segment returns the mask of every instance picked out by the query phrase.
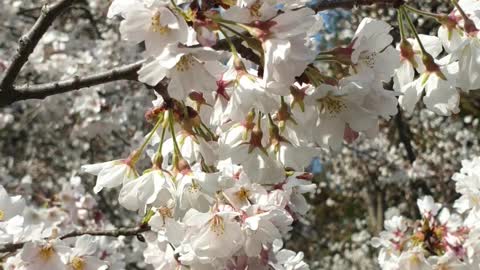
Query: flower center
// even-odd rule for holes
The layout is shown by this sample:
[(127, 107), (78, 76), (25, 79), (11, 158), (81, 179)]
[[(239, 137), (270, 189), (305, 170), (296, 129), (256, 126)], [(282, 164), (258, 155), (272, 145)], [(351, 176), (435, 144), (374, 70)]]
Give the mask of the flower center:
[[(471, 196), (471, 200), (472, 204), (477, 205), (479, 205), (480, 203), (480, 197), (476, 196)], [(0, 209), (0, 222), (2, 219), (2, 212)]]
[(40, 257), (45, 261), (47, 261), (53, 256), (55, 251), (53, 247), (50, 245), (46, 245), (41, 248), (39, 252)]
[(5, 217), (5, 212), (1, 210), (0, 211), (0, 221), (3, 221)]
[(152, 16), (151, 19), (151, 24), (150, 28), (152, 32), (158, 33), (163, 35), (167, 33), (171, 30), (166, 26), (161, 25), (160, 18), (160, 11), (156, 10)]
[(251, 5), (249, 9), (250, 11), (250, 15), (253, 17), (260, 18), (262, 15), (261, 11), (260, 13), (260, 9), (262, 5), (262, 4), (260, 0), (257, 0)]
[(160, 215), (162, 216), (163, 224), (164, 226), (166, 218), (173, 218), (173, 214), (171, 209), (165, 206), (162, 206), (157, 210)]
[(191, 184), (188, 188), (189, 192), (198, 192), (201, 188), (201, 187), (196, 181), (192, 179), (192, 183)]
[(250, 196), (250, 191), (246, 189), (243, 187), (241, 187), (240, 190), (235, 193), (235, 194), (239, 200), (244, 201), (248, 201), (248, 197)]
[(176, 70), (182, 72), (189, 70), (193, 64), (195, 60), (194, 59), (191, 55), (186, 55), (182, 56), (176, 65)]
[(85, 268), (85, 262), (82, 258), (78, 257), (75, 256), (71, 261), (70, 263), (71, 267), (75, 270), (84, 270)]
[(220, 235), (224, 233), (225, 225), (224, 227), (224, 222), (223, 218), (217, 215), (215, 215), (210, 221), (210, 229), (218, 235)]
[(361, 57), (361, 58), (363, 61), (368, 67), (373, 69), (375, 65), (375, 59), (377, 55), (377, 53), (375, 52), (371, 52), (373, 53), (367, 54), (365, 55), (364, 53)]
[(322, 113), (338, 114), (342, 111), (347, 107), (341, 97), (327, 95), (327, 96), (324, 97), (317, 100), (319, 103), (320, 108)]
[(415, 255), (411, 255), (409, 259), (411, 264), (417, 266), (421, 264), (421, 261), (417, 254), (413, 254)]

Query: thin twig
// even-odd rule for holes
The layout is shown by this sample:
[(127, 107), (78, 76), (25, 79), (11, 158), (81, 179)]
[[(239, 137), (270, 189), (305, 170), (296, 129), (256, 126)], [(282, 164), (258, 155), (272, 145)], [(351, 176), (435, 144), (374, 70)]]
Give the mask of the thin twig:
[(383, 5), (387, 5), (392, 6), (396, 8), (403, 4), (403, 0), (317, 0), (317, 2), (310, 7), (316, 11), (316, 12), (326, 10), (338, 8), (348, 9), (352, 9), (359, 6), (368, 6), (376, 4)]
[(88, 1), (84, 0), (83, 0), (81, 5), (77, 6), (73, 6), (72, 8), (80, 10), (85, 13), (86, 18), (90, 23), (94, 31), (96, 36), (100, 39), (103, 40), (102, 34), (98, 26), (98, 23), (96, 19), (89, 8), (89, 4)]
[[(131, 64), (97, 74), (84, 77), (77, 77), (67, 80), (36, 85), (14, 86), (12, 85), (21, 68), (28, 58), (28, 56), (36, 45), (43, 34), (54, 19), (53, 15), (58, 15), (59, 11), (65, 9), (67, 4), (71, 4), (74, 0), (62, 0), (49, 6), (46, 12), (42, 10), (42, 15), (27, 36), (30, 36), (30, 33), (34, 33), (36, 38), (31, 40), (36, 42), (26, 42), (28, 49), (21, 49), (14, 59), (20, 59), (16, 61), (14, 60), (6, 72), (0, 88), (5, 90), (5, 84), (10, 91), (0, 91), (0, 107), (8, 105), (20, 100), (33, 99), (43, 99), (49, 96), (59, 94), (92, 86), (120, 80), (136, 80), (136, 72), (140, 69), (143, 62), (139, 62)], [(356, 6), (363, 5), (382, 4), (391, 5), (395, 7), (404, 2), (401, 0), (320, 0), (311, 7), (317, 11), (336, 8), (352, 8)], [(251, 50), (245, 50), (242, 54), (243, 57), (258, 64), (260, 58)], [(225, 40), (220, 40), (212, 49), (222, 50), (229, 49)], [(241, 44), (242, 40), (235, 36), (232, 41), (237, 44)], [(50, 24), (46, 25), (43, 21), (49, 22)], [(40, 27), (42, 31), (34, 30)]]
[[(87, 87), (104, 84), (110, 82), (121, 80), (132, 80), (136, 81), (138, 78), (137, 72), (145, 61), (144, 59), (135, 63), (119, 67), (99, 73), (82, 77), (77, 76), (72, 79), (35, 85), (13, 86), (12, 91), (0, 91), (0, 108), (11, 104), (17, 101), (29, 99), (43, 99), (49, 96), (63, 93)], [(226, 45), (226, 42), (222, 40), (217, 43), (213, 48), (219, 50), (225, 49)], [(244, 57), (249, 60), (253, 60), (258, 59), (258, 56), (253, 53)], [(238, 38), (233, 41), (239, 43), (242, 41)], [(165, 88), (164, 84), (161, 88)]]
[(399, 138), (402, 143), (404, 146), (407, 153), (407, 157), (412, 165), (416, 158), (410, 139), (411, 138), (410, 134), (410, 131), (408, 125), (404, 122), (402, 114), (402, 112), (399, 107), (397, 115), (395, 117), (395, 123), (397, 127), (398, 131)]
[(13, 84), (20, 71), (27, 61), (30, 55), (33, 51), (42, 37), (57, 17), (71, 5), (72, 5), (75, 0), (60, 0), (52, 4), (43, 6), (40, 16), (27, 34), (20, 38), (17, 51), (10, 60), (10, 64), (5, 71), (2, 79), (0, 83), (0, 89), (5, 92), (12, 91), (13, 89)]
[[(59, 237), (61, 240), (69, 238), (76, 237), (84, 235), (101, 236), (117, 237), (122, 236), (135, 236), (141, 233), (149, 231), (150, 227), (148, 225), (144, 226), (140, 226), (132, 228), (119, 228), (111, 230), (76, 230)], [(20, 242), (22, 243), (7, 244), (0, 248), (0, 253), (6, 253), (13, 252), (17, 250), (22, 248), (26, 242)]]
[(34, 85), (15, 86), (12, 91), (7, 92), (3, 91), (0, 92), (0, 107), (8, 105), (16, 101), (31, 99), (43, 99), (46, 97), (71, 91), (115, 81), (122, 80), (137, 80), (137, 72), (141, 67), (144, 61), (143, 60), (135, 63), (123, 66), (99, 73), (82, 77), (77, 76), (71, 79), (56, 82)]

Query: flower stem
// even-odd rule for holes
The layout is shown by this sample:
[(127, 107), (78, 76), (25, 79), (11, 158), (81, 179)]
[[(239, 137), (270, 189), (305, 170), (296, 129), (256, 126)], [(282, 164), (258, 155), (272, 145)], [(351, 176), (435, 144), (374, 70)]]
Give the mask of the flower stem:
[(403, 18), (405, 18), (408, 24), (410, 29), (414, 35), (418, 42), (423, 55), (428, 54), (424, 47), (423, 43), (421, 41), (414, 25), (405, 8), (404, 6), (400, 7), (400, 8), (403, 13)]
[(157, 150), (157, 155), (162, 155), (162, 149), (164, 141), (166, 130), (168, 128), (164, 127), (163, 126), (162, 130), (160, 142), (160, 144)]
[(461, 14), (464, 20), (463, 27), (464, 30), (467, 34), (476, 36), (478, 30), (475, 24), (472, 19), (470, 19), (463, 9), (462, 9), (457, 0), (452, 0), (452, 1), (457, 9)]
[(335, 62), (341, 64), (341, 65), (345, 64), (343, 63), (334, 56), (317, 56), (315, 60), (318, 61)]
[(178, 156), (179, 157), (181, 157), (181, 154), (180, 149), (177, 142), (174, 127), (173, 110), (169, 110), (169, 126), (172, 138), (174, 145), (174, 154)]
[(463, 9), (462, 9), (457, 0), (451, 0), (454, 5), (460, 13), (464, 20), (469, 20), (469, 17), (468, 16)]
[(404, 24), (403, 17), (403, 12), (401, 10), (397, 10), (397, 17), (399, 28), (401, 39), (401, 40), (403, 43), (406, 39)]
[(330, 50), (328, 51), (323, 51), (318, 53), (317, 56), (324, 56), (328, 55), (329, 56), (333, 55), (332, 51)]
[(228, 25), (224, 23), (220, 23), (222, 28), (223, 27), (226, 28), (228, 30), (241, 38), (246, 41), (248, 40), (247, 36), (245, 36), (245, 34), (239, 32)]
[(219, 28), (220, 32), (224, 35), (225, 39), (227, 42), (231, 50), (231, 51), (235, 58), (239, 58), (238, 53), (235, 46), (228, 35), (227, 34), (220, 26)]
[(187, 20), (187, 16), (183, 10), (179, 7), (178, 6), (175, 2), (174, 0), (170, 0), (171, 3), (176, 11), (186, 20)]
[(210, 127), (209, 129), (207, 125), (206, 127), (206, 125), (202, 120), (201, 125), (204, 129), (205, 129), (212, 139), (212, 140), (216, 140), (217, 138), (215, 134), (210, 130)]
[(234, 25), (238, 25), (243, 27), (244, 25), (240, 23), (222, 18), (218, 17), (211, 17), (212, 20), (217, 23), (229, 24)]
[(410, 11), (426, 17), (433, 18), (438, 20), (440, 17), (440, 15), (438, 14), (433, 13), (417, 9), (411, 6), (407, 5), (403, 5), (403, 7), (404, 7)]
[(261, 121), (263, 117), (263, 113), (259, 110), (258, 112), (257, 125), (260, 130), (261, 128)]
[(146, 146), (150, 141), (154, 134), (161, 124), (163, 120), (163, 114), (161, 117), (160, 115), (155, 125), (147, 137), (142, 144), (138, 150), (135, 154), (135, 155), (132, 159), (132, 164), (135, 164), (138, 160), (141, 155), (144, 151)]
[(317, 75), (316, 77), (313, 71), (312, 73), (312, 69), (310, 67), (306, 67), (308, 68), (304, 71), (311, 83), (312, 84), (316, 87), (320, 85), (322, 81), (320, 80), (318, 80)]
[(276, 126), (272, 117), (270, 113), (268, 113), (268, 118), (270, 127)]

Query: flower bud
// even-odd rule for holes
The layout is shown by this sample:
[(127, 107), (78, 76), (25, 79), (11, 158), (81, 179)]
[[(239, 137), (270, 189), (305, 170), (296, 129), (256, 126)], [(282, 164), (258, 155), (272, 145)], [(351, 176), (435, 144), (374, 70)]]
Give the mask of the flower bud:
[(256, 20), (248, 25), (247, 28), (248, 32), (254, 37), (263, 42), (264, 41), (269, 37), (271, 32), (269, 29), (278, 23), (273, 20), (267, 21), (262, 21)]
[(472, 36), (475, 36), (478, 31), (478, 30), (473, 21), (474, 20), (469, 19), (465, 19), (464, 22), (464, 28), (467, 33)]
[(163, 160), (163, 156), (160, 154), (162, 153), (155, 155), (153, 163), (153, 167), (156, 169), (161, 169), (162, 167)]
[(400, 44), (400, 52), (401, 58), (406, 60), (410, 62), (411, 63), (413, 67), (417, 68), (418, 67), (418, 63), (416, 61), (414, 57), (415, 53), (411, 44), (411, 43), (406, 40), (402, 40)]
[(437, 75), (440, 78), (444, 80), (446, 80), (446, 79), (445, 75), (441, 72), (440, 67), (435, 63), (434, 59), (431, 55), (427, 53), (423, 53), (422, 57), (422, 61), (425, 66), (427, 73), (433, 73)]
[(338, 47), (332, 50), (331, 53), (335, 56), (338, 61), (346, 65), (351, 65), (353, 64), (351, 59), (353, 51), (353, 46), (354, 42), (352, 42), (352, 43), (350, 46), (346, 47)]
[(191, 169), (189, 163), (185, 159), (181, 158), (179, 158), (176, 163), (175, 165), (175, 169), (179, 172), (183, 174), (186, 174), (191, 171)]
[(164, 108), (160, 107), (155, 107), (146, 111), (145, 115), (144, 116), (145, 120), (150, 123), (155, 123), (160, 115), (160, 114), (164, 112)]

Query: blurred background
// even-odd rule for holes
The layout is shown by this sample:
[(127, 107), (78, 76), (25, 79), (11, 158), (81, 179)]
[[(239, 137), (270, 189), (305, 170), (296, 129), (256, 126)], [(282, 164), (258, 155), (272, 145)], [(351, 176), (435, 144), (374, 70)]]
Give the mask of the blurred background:
[[(297, 221), (288, 244), (289, 248), (303, 252), (312, 269), (377, 269), (376, 252), (369, 243), (370, 238), (382, 230), (384, 220), (398, 213), (413, 218), (418, 217), (416, 200), (423, 195), (431, 195), (440, 203), (451, 203), (456, 199), (454, 184), (449, 178), (459, 169), (460, 161), (480, 154), (479, 135), (480, 95), (473, 91), (461, 98), (461, 113), (452, 117), (439, 117), (425, 109), (420, 101), (413, 115), (400, 114), (381, 124), (381, 134), (374, 140), (361, 139), (353, 145), (344, 145), (342, 152), (316, 158), (307, 169), (314, 173), (318, 189), (309, 199), (311, 210)], [(15, 103), (0, 110), (0, 182), (9, 192), (21, 194), (38, 205), (48, 206), (72, 176), (80, 176), (88, 191), (92, 190), (95, 178), (78, 172), (81, 165), (126, 157), (143, 138), (148, 129), (144, 114), (155, 97), (152, 91), (137, 83), (117, 82), (52, 97), (39, 101), (33, 100)], [(118, 30), (118, 20), (107, 20), (106, 15), (109, 5), (109, 1), (83, 0), (75, 4), (72, 10), (61, 16), (43, 38), (23, 70), (17, 83), (43, 83), (93, 73), (135, 61), (140, 56), (136, 47), (121, 40)], [(332, 10), (321, 12), (325, 27), (315, 38), (321, 50), (348, 44), (360, 20), (367, 16), (384, 20), (396, 27), (395, 9), (375, 6), (356, 8), (352, 10)], [(34, 22), (39, 15), (42, 3), (37, 0), (0, 0), (0, 73), (16, 48), (18, 39)], [(139, 222), (136, 214), (122, 209), (117, 202), (117, 191), (112, 189), (95, 195), (100, 215), (116, 226), (126, 226)], [(452, 9), (448, 1), (432, 1), (411, 4), (423, 10), (447, 13)], [(435, 21), (419, 18), (412, 14), (420, 33), (435, 34), (438, 26)], [(340, 76), (347, 71), (341, 65), (330, 65), (331, 73)], [(398, 32), (395, 28), (392, 33), (398, 42)], [(142, 265), (132, 264), (132, 268), (143, 269)]]

